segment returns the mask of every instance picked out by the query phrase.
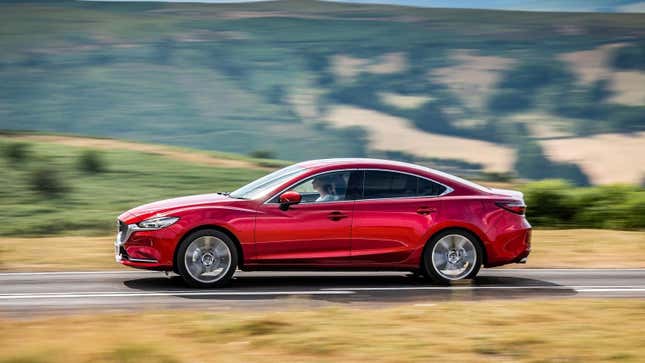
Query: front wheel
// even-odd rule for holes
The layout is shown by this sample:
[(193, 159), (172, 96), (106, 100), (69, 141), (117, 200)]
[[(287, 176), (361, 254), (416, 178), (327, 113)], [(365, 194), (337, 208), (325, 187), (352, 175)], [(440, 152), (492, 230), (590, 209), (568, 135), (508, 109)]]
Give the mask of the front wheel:
[(483, 253), (480, 244), (476, 238), (472, 233), (461, 230), (447, 230), (432, 237), (427, 247), (424, 252), (423, 261), (423, 269), (426, 275), (435, 282), (441, 283), (470, 278), (474, 278), (477, 274), (481, 266)]
[(237, 267), (237, 262), (238, 258), (236, 246), (226, 234), (216, 230), (202, 230), (193, 233), (186, 237), (182, 242), (177, 253), (177, 269), (179, 273), (188, 284), (194, 287), (205, 288), (219, 287), (229, 283)]

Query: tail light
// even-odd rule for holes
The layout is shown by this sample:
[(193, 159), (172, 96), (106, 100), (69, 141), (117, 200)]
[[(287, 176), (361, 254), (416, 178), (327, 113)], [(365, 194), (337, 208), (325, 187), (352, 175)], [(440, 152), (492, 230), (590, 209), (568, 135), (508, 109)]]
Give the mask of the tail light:
[(516, 214), (520, 215), (524, 215), (526, 210), (526, 206), (523, 202), (519, 201), (501, 201), (494, 203), (499, 207)]

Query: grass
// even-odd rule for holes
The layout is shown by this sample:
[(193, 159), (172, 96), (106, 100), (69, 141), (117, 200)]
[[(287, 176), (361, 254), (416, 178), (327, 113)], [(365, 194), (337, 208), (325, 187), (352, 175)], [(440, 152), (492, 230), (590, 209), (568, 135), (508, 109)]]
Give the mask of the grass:
[[(526, 265), (509, 265), (512, 268), (645, 268), (645, 232), (633, 232), (589, 229), (591, 230), (535, 230), (533, 237), (533, 251)], [(59, 236), (57, 237), (25, 238), (7, 237), (0, 238), (0, 270), (11, 271), (32, 271), (101, 270), (118, 269), (123, 268), (113, 261), (113, 236), (95, 237), (71, 236)]]
[[(86, 148), (76, 147), (43, 142), (29, 142), (27, 159), (14, 164), (6, 158), (0, 158), (0, 183), (4, 186), (0, 190), (0, 217), (4, 222), (0, 227), (0, 236), (36, 236), (61, 234), (87, 236), (105, 235), (113, 231), (116, 217), (123, 211), (144, 203), (177, 196), (222, 191), (230, 191), (262, 175), (266, 174), (268, 170), (258, 167), (216, 167), (174, 159), (144, 152), (119, 149), (103, 150), (98, 152), (105, 164), (106, 172), (89, 175), (78, 168), (78, 160)], [(44, 195), (32, 189), (30, 183), (31, 173), (42, 168), (56, 171), (68, 192), (58, 196)], [(0, 149), (4, 148), (9, 141), (5, 138), (0, 138)]]
[(274, 361), (307, 362), (413, 362), (444, 361), (495, 362), (503, 361), (524, 362), (640, 362), (645, 352), (645, 337), (640, 333), (645, 322), (645, 303), (641, 300), (606, 300), (580, 299), (574, 304), (567, 300), (458, 302), (443, 302), (430, 306), (403, 306), (394, 308), (361, 310), (344, 307), (334, 307), (314, 310), (254, 311), (205, 312), (201, 311), (155, 311), (67, 316), (52, 318), (0, 319), (0, 362), (202, 362)]

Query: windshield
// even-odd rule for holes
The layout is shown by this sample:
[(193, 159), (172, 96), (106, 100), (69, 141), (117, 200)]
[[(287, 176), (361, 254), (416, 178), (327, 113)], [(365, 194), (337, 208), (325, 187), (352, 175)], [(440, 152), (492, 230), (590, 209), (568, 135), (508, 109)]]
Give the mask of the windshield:
[(302, 173), (307, 170), (297, 165), (293, 165), (276, 171), (254, 181), (230, 193), (230, 196), (234, 198), (245, 199), (255, 199), (265, 194), (290, 178)]

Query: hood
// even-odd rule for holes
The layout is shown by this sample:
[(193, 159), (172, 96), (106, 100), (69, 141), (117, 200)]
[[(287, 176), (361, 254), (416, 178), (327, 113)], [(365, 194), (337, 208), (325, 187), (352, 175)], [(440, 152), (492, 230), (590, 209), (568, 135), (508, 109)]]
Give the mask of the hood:
[(169, 199), (154, 202), (142, 205), (129, 210), (120, 215), (118, 219), (123, 220), (130, 219), (138, 217), (164, 213), (172, 210), (203, 205), (208, 205), (219, 202), (230, 201), (231, 198), (221, 194), (214, 193), (212, 194), (207, 194), (188, 196)]

